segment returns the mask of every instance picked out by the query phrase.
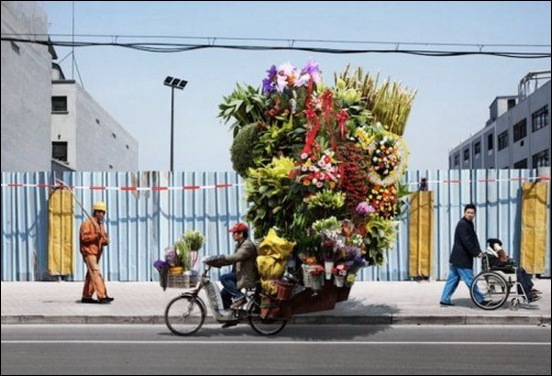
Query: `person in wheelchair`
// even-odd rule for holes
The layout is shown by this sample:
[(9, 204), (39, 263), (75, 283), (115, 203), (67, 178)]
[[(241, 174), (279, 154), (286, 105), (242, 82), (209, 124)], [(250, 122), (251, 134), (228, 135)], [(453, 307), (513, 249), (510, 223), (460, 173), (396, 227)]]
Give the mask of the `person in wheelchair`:
[[(492, 238), (487, 240), (488, 244), (487, 253), (489, 256), (489, 267), (493, 270), (500, 270), (506, 273), (512, 273), (516, 272), (516, 277), (521, 284), (530, 303), (542, 299), (538, 294), (542, 293), (535, 289), (530, 275), (521, 267), (516, 267), (515, 261), (509, 258), (502, 246), (502, 242), (498, 239)], [(518, 291), (521, 295), (524, 291)]]

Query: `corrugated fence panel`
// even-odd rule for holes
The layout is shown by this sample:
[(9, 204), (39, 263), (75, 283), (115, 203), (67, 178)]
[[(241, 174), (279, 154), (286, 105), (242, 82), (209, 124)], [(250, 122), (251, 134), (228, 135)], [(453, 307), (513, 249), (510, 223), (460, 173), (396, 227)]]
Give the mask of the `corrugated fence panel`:
[[(187, 230), (197, 230), (206, 235), (207, 242), (200, 251), (200, 256), (232, 253), (235, 246), (227, 229), (235, 222), (244, 220), (248, 205), (245, 199), (243, 180), (234, 172), (179, 172), (173, 173), (152, 171), (132, 173), (82, 172), (63, 172), (60, 176), (50, 172), (32, 173), (2, 173), (1, 201), (2, 221), (1, 277), (3, 281), (46, 280), (51, 278), (47, 270), (48, 234), (48, 198), (52, 185), (59, 181), (72, 187), (76, 198), (90, 214), (93, 202), (100, 200), (107, 202), (106, 226), (111, 242), (100, 263), (105, 277), (109, 280), (122, 281), (145, 281), (158, 280), (158, 275), (152, 265), (155, 260), (164, 257), (165, 249)], [(403, 181), (411, 191), (417, 190), (419, 181), (424, 177), (428, 179), (428, 189), (434, 191), (434, 243), (435, 249), (431, 279), (446, 279), (449, 268), (448, 263), (456, 225), (463, 214), (463, 207), (471, 201), (477, 205), (476, 229), (483, 248), (488, 237), (501, 238), (509, 254), (519, 262), (521, 215), (521, 183), (534, 179), (534, 170), (423, 170), (407, 172)], [(387, 262), (384, 266), (364, 268), (357, 278), (364, 280), (406, 280), (410, 278), (408, 274), (408, 228), (408, 198), (402, 215), (398, 220), (397, 245), (387, 252)], [(83, 210), (77, 203), (75, 209), (75, 274), (63, 278), (70, 280), (83, 280), (86, 270), (78, 250), (78, 233), (80, 224), (87, 218)], [(550, 244), (547, 245), (546, 275), (550, 275)], [(550, 213), (550, 201), (546, 207)]]

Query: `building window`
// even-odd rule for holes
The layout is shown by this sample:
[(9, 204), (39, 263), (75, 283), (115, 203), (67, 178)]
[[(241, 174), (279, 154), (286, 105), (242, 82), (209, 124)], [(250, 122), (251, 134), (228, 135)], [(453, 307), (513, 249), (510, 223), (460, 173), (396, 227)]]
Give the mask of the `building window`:
[(52, 99), (52, 112), (55, 113), (67, 113), (67, 97), (65, 96), (53, 96)]
[(521, 120), (521, 121), (514, 125), (513, 129), (514, 137), (514, 142), (516, 142), (526, 137), (527, 135), (527, 128), (526, 119)]
[(533, 154), (532, 160), (533, 164), (533, 168), (544, 167), (550, 166), (549, 159), (549, 149), (542, 151), (534, 155)]
[(52, 142), (52, 158), (63, 162), (67, 162), (67, 142)]
[(476, 142), (474, 145), (474, 156), (477, 157), (478, 157), (481, 152), (481, 144), (480, 142)]
[(538, 130), (547, 126), (549, 122), (549, 117), (547, 105), (532, 114), (532, 131), (534, 132)]
[(508, 147), (508, 132), (507, 130), (498, 135), (498, 149), (499, 151), (504, 149), (504, 148)]
[(487, 151), (489, 151), (493, 150), (494, 144), (493, 146), (494, 137), (494, 133), (493, 135), (492, 133), (487, 136)]
[(528, 163), (527, 158), (524, 159), (519, 161), (515, 163), (514, 164), (514, 168), (517, 169), (524, 169), (528, 168)]
[(454, 157), (454, 161), (453, 166), (455, 167), (459, 167), (460, 163), (460, 155), (458, 154), (457, 153)]
[(469, 149), (465, 149), (463, 152), (463, 160), (465, 164), (470, 158), (470, 154)]
[(508, 99), (507, 102), (507, 109), (509, 110), (514, 107), (515, 107), (516, 103), (516, 99)]

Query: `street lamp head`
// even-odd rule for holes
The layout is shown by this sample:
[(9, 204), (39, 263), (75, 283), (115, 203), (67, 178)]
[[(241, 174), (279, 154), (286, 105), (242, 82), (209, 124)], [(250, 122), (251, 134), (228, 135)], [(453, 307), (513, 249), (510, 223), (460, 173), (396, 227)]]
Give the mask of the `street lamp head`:
[(167, 76), (164, 81), (164, 85), (167, 86), (178, 89), (183, 90), (185, 86), (189, 83), (185, 80), (180, 79), (169, 76)]

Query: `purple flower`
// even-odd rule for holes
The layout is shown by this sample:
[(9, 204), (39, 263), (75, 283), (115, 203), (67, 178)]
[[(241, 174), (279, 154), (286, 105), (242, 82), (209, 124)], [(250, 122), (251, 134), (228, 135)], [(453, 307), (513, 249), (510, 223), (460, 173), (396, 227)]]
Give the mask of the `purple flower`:
[(362, 215), (367, 215), (375, 212), (375, 210), (372, 206), (367, 203), (363, 201), (358, 204), (355, 210), (356, 210), (356, 212)]
[(262, 82), (263, 88), (263, 92), (266, 96), (276, 91), (276, 89), (274, 83), (277, 73), (277, 69), (275, 65), (272, 65), (269, 70), (267, 70), (268, 75)]
[(313, 60), (309, 60), (301, 72), (298, 82), (297, 81), (296, 86), (306, 86), (311, 78), (315, 84), (321, 82), (321, 74), (318, 63)]
[(160, 260), (155, 261), (154, 264), (153, 264), (156, 269), (160, 272), (168, 267), (168, 263), (164, 261), (159, 259)]

